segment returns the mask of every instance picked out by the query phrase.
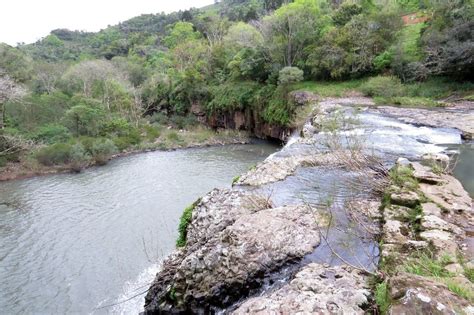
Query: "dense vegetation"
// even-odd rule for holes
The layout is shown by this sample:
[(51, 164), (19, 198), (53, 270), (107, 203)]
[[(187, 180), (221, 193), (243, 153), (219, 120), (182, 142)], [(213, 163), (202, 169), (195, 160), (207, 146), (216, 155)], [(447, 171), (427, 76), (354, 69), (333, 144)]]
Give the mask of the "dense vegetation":
[[(97, 33), (88, 33), (58, 29), (34, 44), (19, 44), (16, 48), (0, 43), (0, 167), (10, 160), (17, 160), (20, 152), (28, 150), (36, 160), (45, 165), (71, 164), (77, 169), (93, 160), (101, 164), (113, 153), (137, 147), (142, 143), (151, 143), (160, 137), (170, 142), (180, 140), (180, 134), (165, 127), (186, 128), (197, 124), (190, 107), (197, 104), (208, 114), (248, 109), (261, 121), (282, 126), (290, 125), (294, 109), (285, 96), (293, 89), (311, 87), (318, 92), (329, 85), (354, 86), (365, 94), (400, 103), (427, 104), (426, 98), (443, 97), (454, 91), (472, 92), (472, 83), (457, 85), (454, 80), (468, 81), (472, 79), (474, 51), (474, 10), (471, 1), (455, 0), (355, 0), (351, 1), (329, 0), (224, 0), (209, 7), (168, 14), (146, 14), (107, 28)], [(413, 13), (408, 21), (403, 22), (402, 15)], [(432, 94), (423, 93), (424, 86), (431, 87)], [(451, 82), (448, 89), (439, 89), (447, 82)], [(308, 83), (308, 81), (325, 81), (333, 83)]]

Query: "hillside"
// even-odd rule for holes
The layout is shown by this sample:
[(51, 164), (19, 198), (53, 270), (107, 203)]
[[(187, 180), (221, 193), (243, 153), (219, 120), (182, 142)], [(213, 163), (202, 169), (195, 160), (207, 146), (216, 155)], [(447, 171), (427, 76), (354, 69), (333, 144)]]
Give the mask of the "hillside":
[[(254, 135), (284, 140), (298, 122), (296, 106), (289, 95), (291, 91), (305, 87), (320, 94), (347, 93), (354, 91), (375, 97), (377, 101), (414, 106), (439, 106), (439, 100), (455, 94), (457, 98), (472, 98), (473, 48), (473, 6), (468, 2), (460, 1), (431, 4), (411, 0), (348, 1), (298, 0), (293, 2), (281, 0), (225, 0), (207, 7), (166, 14), (144, 14), (93, 34), (62, 29), (55, 30), (37, 43), (16, 47), (0, 44), (0, 167), (19, 163), (31, 171), (47, 167), (72, 167), (78, 170), (90, 164), (106, 162), (109, 156), (122, 152), (182, 147), (214, 137), (213, 132), (205, 127), (246, 130)], [(402, 18), (408, 12), (418, 14), (424, 19), (419, 23), (404, 25)]]

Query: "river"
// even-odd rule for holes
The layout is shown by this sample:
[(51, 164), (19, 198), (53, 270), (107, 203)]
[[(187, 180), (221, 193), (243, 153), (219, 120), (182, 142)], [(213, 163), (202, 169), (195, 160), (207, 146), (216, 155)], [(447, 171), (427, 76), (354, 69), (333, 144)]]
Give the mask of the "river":
[[(177, 224), (184, 208), (215, 187), (230, 187), (232, 179), (277, 150), (276, 146), (266, 143), (248, 144), (139, 154), (111, 161), (107, 166), (89, 169), (80, 174), (61, 174), (0, 183), (0, 314), (125, 313), (137, 313), (144, 303), (143, 296), (159, 267), (158, 262), (173, 250), (177, 234)], [(137, 297), (123, 303), (119, 303), (136, 295)]]

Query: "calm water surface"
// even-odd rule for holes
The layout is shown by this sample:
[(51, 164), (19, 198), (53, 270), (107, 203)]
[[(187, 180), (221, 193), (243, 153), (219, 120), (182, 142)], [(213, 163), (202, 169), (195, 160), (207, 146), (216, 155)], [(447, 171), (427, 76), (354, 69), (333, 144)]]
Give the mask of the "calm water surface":
[[(240, 174), (275, 151), (278, 147), (263, 143), (251, 145), (242, 145), (193, 149), (170, 152), (155, 152), (131, 156), (113, 161), (105, 167), (89, 169), (79, 175), (67, 174), (0, 183), (0, 314), (137, 313), (143, 303), (143, 295), (159, 266), (157, 262), (172, 251), (177, 235), (178, 220), (185, 207), (215, 187), (229, 187), (233, 177)], [(106, 307), (134, 296), (138, 297), (114, 306)]]

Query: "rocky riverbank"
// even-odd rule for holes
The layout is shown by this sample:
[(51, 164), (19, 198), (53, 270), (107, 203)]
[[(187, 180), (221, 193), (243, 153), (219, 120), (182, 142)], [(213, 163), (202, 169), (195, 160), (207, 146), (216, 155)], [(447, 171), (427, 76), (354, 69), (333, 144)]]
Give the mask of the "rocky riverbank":
[[(194, 206), (184, 228), (185, 244), (166, 259), (146, 297), (145, 314), (171, 313), (182, 314), (188, 313), (285, 314), (294, 312), (315, 313), (362, 314), (366, 312), (388, 311), (415, 314), (406, 308), (404, 302), (412, 296), (430, 296), (429, 300), (442, 314), (458, 305), (462, 311), (471, 312), (471, 301), (464, 287), (457, 287), (461, 274), (470, 276), (470, 241), (472, 202), (460, 183), (443, 172), (449, 168), (437, 166), (434, 171), (420, 164), (400, 159), (411, 171), (407, 184), (412, 190), (404, 189), (404, 177), (389, 169), (400, 155), (420, 159), (425, 152), (427, 158), (445, 161), (446, 156), (436, 153), (443, 150), (438, 143), (459, 143), (463, 125), (458, 125), (460, 131), (416, 127), (425, 124), (420, 120), (415, 126), (381, 111), (366, 98), (328, 99), (318, 102), (313, 98), (300, 96), (313, 107), (313, 113), (299, 135), (289, 139), (289, 143), (285, 148), (236, 179), (232, 189), (212, 191)], [(432, 277), (425, 277), (426, 292), (415, 286), (413, 281), (422, 275), (408, 276), (403, 262), (425, 248), (431, 249), (434, 256), (444, 255), (439, 250), (449, 250), (449, 254), (458, 259), (440, 268), (459, 271), (449, 282), (443, 283)], [(399, 253), (398, 268), (388, 267), (393, 273), (386, 270), (387, 258)], [(433, 291), (435, 282), (445, 290)], [(422, 304), (419, 310), (436, 310)], [(469, 111), (459, 114), (468, 118)], [(455, 126), (447, 124), (440, 127)]]
[(472, 232), (474, 227), (472, 200), (459, 182), (452, 176), (440, 172), (434, 173), (433, 168), (401, 158), (392, 171), (392, 185), (388, 188), (383, 211), (382, 257), (381, 268), (385, 282), (378, 288), (383, 288), (379, 293), (387, 306), (389, 314), (474, 314), (474, 286), (473, 282), (474, 252)]

